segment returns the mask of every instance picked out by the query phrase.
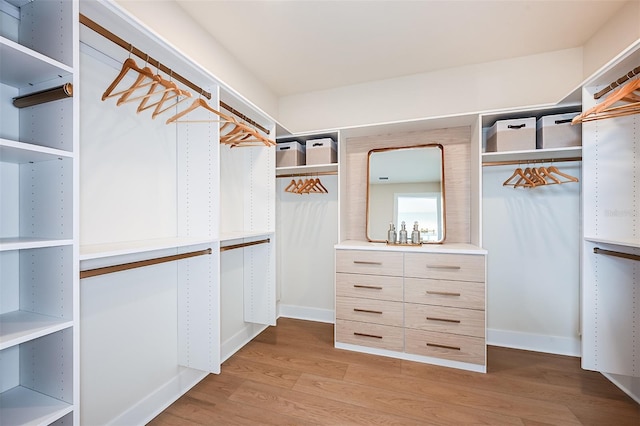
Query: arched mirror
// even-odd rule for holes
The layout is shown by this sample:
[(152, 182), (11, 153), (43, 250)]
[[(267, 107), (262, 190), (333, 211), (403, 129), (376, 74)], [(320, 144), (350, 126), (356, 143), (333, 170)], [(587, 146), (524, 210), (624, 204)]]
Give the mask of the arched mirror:
[(367, 237), (370, 242), (387, 242), (387, 232), (391, 223), (395, 224), (396, 229), (399, 233), (401, 224), (404, 220), (409, 236), (413, 229), (414, 223), (417, 221), (422, 243), (442, 243), (445, 238), (445, 211), (443, 153), (443, 147), (439, 144), (431, 144), (410, 147), (377, 149), (369, 151), (368, 162), (367, 213), (366, 221)]

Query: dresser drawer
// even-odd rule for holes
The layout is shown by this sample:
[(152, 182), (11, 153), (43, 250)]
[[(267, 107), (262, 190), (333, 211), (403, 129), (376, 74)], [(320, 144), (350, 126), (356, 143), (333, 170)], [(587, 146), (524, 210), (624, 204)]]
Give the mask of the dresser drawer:
[(401, 327), (403, 326), (403, 302), (384, 301), (373, 299), (367, 299), (344, 297), (336, 297), (336, 318), (357, 321)]
[(373, 299), (399, 301), (403, 301), (403, 277), (382, 276), (358, 274), (336, 273), (336, 296), (357, 297)]
[(404, 293), (406, 302), (422, 304), (438, 305), (472, 309), (485, 310), (485, 286), (483, 282), (438, 280), (415, 278), (406, 278), (405, 281)]
[(405, 329), (405, 351), (408, 353), (476, 364), (484, 365), (486, 351), (485, 340), (482, 338), (454, 335), (449, 334), (409, 329)]
[(431, 331), (457, 334), (485, 338), (485, 311), (437, 306), (405, 303), (405, 327), (410, 328)]
[(385, 349), (395, 351), (403, 351), (404, 345), (404, 334), (402, 328), (375, 324), (372, 324), (336, 319), (336, 341), (339, 342), (375, 348)]
[(425, 278), (464, 281), (485, 282), (485, 257), (481, 255), (451, 254), (427, 253), (406, 253), (404, 260), (404, 270), (405, 277)]
[(403, 253), (399, 252), (369, 251), (349, 250), (336, 250), (336, 272), (379, 275), (394, 276), (403, 276)]

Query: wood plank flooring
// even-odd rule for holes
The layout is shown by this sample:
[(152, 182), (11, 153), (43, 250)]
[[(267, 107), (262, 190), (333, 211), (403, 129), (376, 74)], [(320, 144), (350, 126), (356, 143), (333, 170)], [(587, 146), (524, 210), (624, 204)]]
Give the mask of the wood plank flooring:
[(494, 347), (488, 348), (488, 374), (482, 374), (335, 349), (333, 345), (333, 325), (290, 319), (279, 319), (277, 327), (270, 327), (223, 364), (221, 375), (210, 375), (149, 423), (154, 426), (179, 425), (449, 425), (476, 424), (501, 425), (593, 425), (640, 426), (640, 406), (611, 383), (599, 373), (582, 370), (578, 358), (560, 356)]

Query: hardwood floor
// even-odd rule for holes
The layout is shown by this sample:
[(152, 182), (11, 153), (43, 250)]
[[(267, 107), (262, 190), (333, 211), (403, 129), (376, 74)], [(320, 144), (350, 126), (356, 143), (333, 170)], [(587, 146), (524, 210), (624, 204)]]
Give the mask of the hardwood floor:
[(472, 424), (507, 425), (640, 425), (640, 406), (611, 383), (599, 373), (582, 370), (578, 358), (558, 356), (489, 346), (488, 355), (488, 374), (482, 374), (341, 350), (333, 348), (333, 325), (290, 319), (280, 319), (277, 326), (269, 328), (224, 363), (221, 375), (210, 375), (153, 420), (149, 425), (345, 425), (350, 424), (383, 425), (449, 425)]

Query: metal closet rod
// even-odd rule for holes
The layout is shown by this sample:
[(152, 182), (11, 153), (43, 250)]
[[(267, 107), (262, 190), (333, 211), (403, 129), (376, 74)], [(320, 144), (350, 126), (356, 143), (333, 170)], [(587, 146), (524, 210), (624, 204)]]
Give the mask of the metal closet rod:
[(232, 113), (241, 119), (255, 127), (259, 129), (268, 135), (270, 134), (270, 130), (261, 125), (234, 108), (222, 101), (219, 101), (221, 107)]
[(542, 159), (520, 160), (497, 161), (487, 162), (483, 162), (483, 166), (513, 165), (524, 164), (542, 163), (563, 162), (582, 161), (582, 157), (570, 157), (566, 158), (560, 158), (552, 159), (554, 158)]
[(592, 251), (596, 254), (600, 254), (627, 259), (638, 261), (640, 261), (640, 255), (638, 255), (627, 253), (609, 250), (598, 248), (600, 247), (595, 247)]
[(23, 108), (63, 99), (68, 98), (73, 96), (73, 87), (71, 83), (65, 83), (64, 85), (35, 92), (13, 98), (13, 105), (18, 108)]
[[(211, 99), (212, 95), (199, 86), (179, 74), (175, 72), (147, 54), (108, 30), (89, 18), (82, 14), (79, 14), (79, 22), (114, 43), (160, 70), (174, 79), (179, 81), (199, 94), (207, 99)], [(269, 135), (270, 131), (250, 118), (221, 101), (220, 106), (226, 109), (253, 126)]]
[(150, 56), (111, 32), (94, 21), (82, 14), (79, 14), (79, 22), (109, 40), (136, 56), (144, 60), (149, 64), (164, 72), (168, 75), (184, 84), (206, 98), (211, 100), (211, 94), (184, 77), (162, 64), (157, 60), (151, 57)]
[(262, 244), (269, 243), (270, 239), (268, 238), (264, 239), (255, 241), (236, 244), (225, 246), (221, 246), (220, 248), (220, 252), (236, 249)]
[(137, 268), (184, 259), (204, 255), (208, 255), (212, 253), (212, 248), (180, 254), (161, 257), (139, 261), (121, 264), (98, 268), (88, 270), (80, 271), (80, 279), (92, 277), (117, 272)]
[(640, 66), (638, 66), (613, 82), (603, 89), (598, 92), (594, 94), (594, 99), (598, 99), (624, 83), (636, 75), (640, 74)]

